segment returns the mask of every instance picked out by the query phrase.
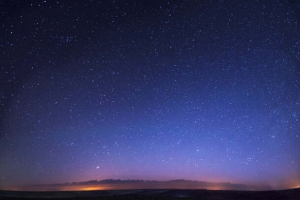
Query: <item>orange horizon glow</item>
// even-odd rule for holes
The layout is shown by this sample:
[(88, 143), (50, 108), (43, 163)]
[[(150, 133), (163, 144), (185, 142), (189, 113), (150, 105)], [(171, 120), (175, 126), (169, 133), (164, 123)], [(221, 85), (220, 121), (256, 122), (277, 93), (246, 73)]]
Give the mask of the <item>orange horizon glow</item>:
[(1, 190), (14, 191), (38, 191), (42, 192), (51, 191), (87, 191), (106, 190), (114, 190), (110, 187), (109, 187), (101, 185), (86, 185), (78, 186), (72, 185), (74, 186), (23, 186), (13, 187), (1, 188)]
[(18, 191), (42, 191), (40, 192), (47, 191), (86, 191), (109, 190), (125, 190), (148, 189), (175, 189), (173, 190), (180, 189), (186, 189), (195, 190), (199, 189), (214, 190), (237, 190), (254, 191), (275, 190), (279, 190), (300, 188), (300, 184), (289, 184), (289, 186), (285, 185), (285, 187), (268, 187), (267, 185), (255, 184), (251, 184), (247, 185), (243, 188), (236, 187), (234, 184), (226, 182), (209, 183), (202, 185), (198, 185), (197, 183), (189, 182), (178, 182), (158, 181), (154, 182), (148, 181), (150, 182), (132, 183), (106, 183), (100, 184), (102, 183), (80, 184), (61, 184), (37, 185), (9, 186), (0, 188), (1, 190)]
[[(59, 191), (63, 192), (74, 191), (74, 192), (79, 191), (91, 191), (110, 190), (129, 190), (144, 189), (148, 190), (149, 189), (157, 190), (162, 189), (179, 190), (183, 189), (192, 190), (198, 190), (196, 189), (203, 190), (229, 190), (236, 190), (222, 187), (215, 186), (217, 187), (194, 188), (182, 187), (172, 187), (152, 188), (146, 188), (148, 187), (142, 188), (127, 188), (111, 187), (95, 186), (91, 186), (71, 187), (67, 187), (63, 186), (63, 187), (53, 189), (51, 188), (42, 188), (44, 189), (38, 188), (13, 187), (7, 188), (3, 188), (0, 190), (13, 191), (26, 191), (31, 192), (29, 191), (38, 192), (59, 192)], [(297, 187), (289, 188), (285, 188), (288, 189), (296, 189), (300, 188), (300, 186), (295, 186)], [(244, 190), (247, 191), (265, 191), (263, 190)], [(280, 189), (279, 189), (277, 190), (282, 190)]]
[(118, 187), (98, 186), (61, 186), (59, 187), (42, 187), (44, 188), (38, 187), (15, 187), (3, 188), (3, 190), (12, 191), (27, 191), (44, 192), (67, 191), (89, 191), (108, 190), (126, 190), (145, 189), (155, 189), (153, 190), (160, 189), (175, 189), (173, 190), (180, 189), (188, 189), (195, 190), (199, 189), (199, 190), (203, 189), (210, 190), (229, 190), (231, 189), (216, 186), (214, 187), (197, 188), (181, 187), (157, 187), (153, 188), (147, 187), (140, 187), (142, 188), (136, 187)]
[(134, 187), (126, 186), (118, 187), (120, 186), (114, 187), (110, 186), (106, 186), (100, 185), (102, 186), (98, 186), (92, 185), (94, 186), (67, 186), (47, 187), (16, 187), (2, 188), (3, 190), (14, 191), (28, 191), (45, 192), (49, 192), (54, 191), (52, 192), (59, 191), (88, 191), (109, 190), (126, 190), (147, 189), (155, 189), (153, 190), (160, 189), (175, 189), (173, 190), (180, 189), (188, 189), (195, 190), (199, 189), (199, 190), (203, 189), (210, 190), (235, 190), (229, 188), (217, 186), (205, 187), (185, 187), (181, 186), (173, 187), (168, 186), (166, 187), (153, 187), (155, 188), (149, 187)]
[(80, 187), (74, 191), (91, 191), (104, 190), (108, 190), (108, 188), (107, 187), (99, 186), (84, 186)]

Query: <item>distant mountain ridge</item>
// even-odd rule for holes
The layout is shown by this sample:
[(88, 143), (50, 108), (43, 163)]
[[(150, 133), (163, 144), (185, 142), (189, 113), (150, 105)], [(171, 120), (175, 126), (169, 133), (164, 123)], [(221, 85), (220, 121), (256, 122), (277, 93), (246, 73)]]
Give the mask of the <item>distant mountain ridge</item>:
[[(115, 189), (119, 190), (126, 189), (124, 190), (133, 189), (197, 189), (220, 190), (261, 190), (261, 189), (242, 184), (238, 184), (227, 182), (211, 182), (191, 180), (179, 179), (163, 181), (151, 180), (141, 180), (129, 179), (125, 180), (117, 179), (106, 179), (102, 180), (92, 180), (80, 182), (72, 182), (49, 184), (45, 184), (31, 185), (32, 187), (41, 188), (49, 187), (52, 188), (69, 188), (73, 191), (72, 187), (77, 188), (80, 190), (97, 190), (106, 189), (110, 190), (111, 189), (115, 190)], [(265, 189), (271, 189), (269, 188), (262, 188)], [(83, 187), (86, 186), (86, 188)]]

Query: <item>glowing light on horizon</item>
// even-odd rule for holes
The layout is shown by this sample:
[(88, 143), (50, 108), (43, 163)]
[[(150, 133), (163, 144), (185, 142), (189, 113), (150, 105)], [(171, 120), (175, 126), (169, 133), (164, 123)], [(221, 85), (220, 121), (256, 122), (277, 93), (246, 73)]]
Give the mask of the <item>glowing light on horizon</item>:
[(84, 186), (78, 190), (85, 191), (90, 191), (100, 190), (104, 190), (108, 189), (102, 186)]

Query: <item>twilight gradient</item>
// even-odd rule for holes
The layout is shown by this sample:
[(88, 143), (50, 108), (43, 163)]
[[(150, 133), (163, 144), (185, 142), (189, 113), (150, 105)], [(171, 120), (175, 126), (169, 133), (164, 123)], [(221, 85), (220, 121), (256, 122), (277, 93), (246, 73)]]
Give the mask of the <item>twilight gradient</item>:
[(300, 186), (300, 4), (299, 0), (291, 1), (143, 1), (45, 1), (4, 1), (1, 6), (2, 13), (0, 35), (1, 53), (0, 104), (0, 189), (7, 189), (21, 185), (61, 183), (66, 182), (109, 179), (171, 180), (180, 179), (215, 182), (226, 182), (278, 189)]

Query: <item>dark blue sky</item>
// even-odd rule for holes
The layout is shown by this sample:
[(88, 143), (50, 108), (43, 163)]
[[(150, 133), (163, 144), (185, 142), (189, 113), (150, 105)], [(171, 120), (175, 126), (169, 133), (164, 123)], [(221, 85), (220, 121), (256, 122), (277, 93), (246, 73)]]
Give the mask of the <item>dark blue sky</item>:
[(213, 182), (226, 182), (278, 189), (300, 186), (300, 1), (294, 1), (150, 1), (45, 1), (1, 1), (0, 57), (1, 63), (0, 93), (0, 189), (6, 189), (18, 185), (59, 183), (97, 179), (128, 179), (161, 180), (183, 179)]

